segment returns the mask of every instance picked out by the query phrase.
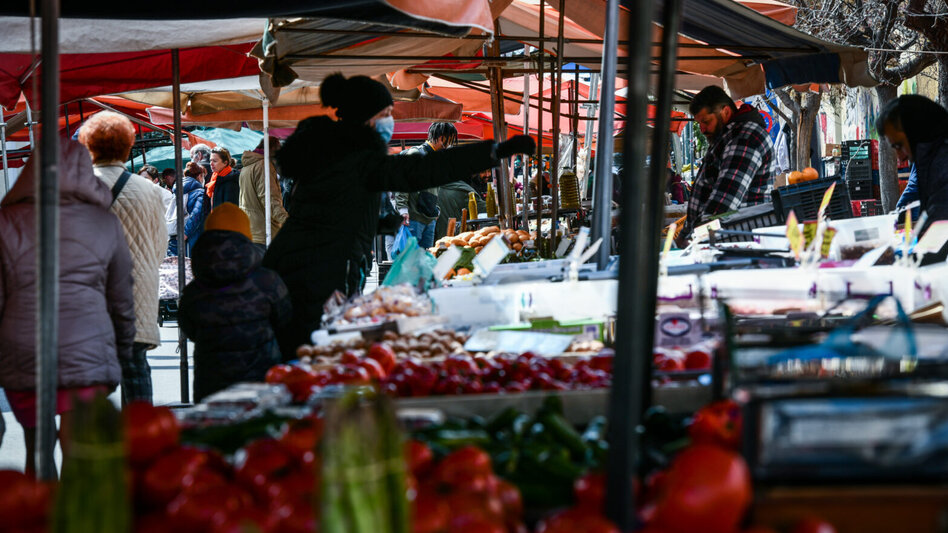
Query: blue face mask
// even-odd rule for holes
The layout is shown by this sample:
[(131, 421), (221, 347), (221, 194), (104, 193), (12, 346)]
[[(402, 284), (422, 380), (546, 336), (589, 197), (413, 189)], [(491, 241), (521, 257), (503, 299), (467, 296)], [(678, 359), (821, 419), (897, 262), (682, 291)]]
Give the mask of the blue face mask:
[(384, 142), (387, 143), (391, 140), (394, 132), (394, 127), (395, 125), (393, 116), (389, 116), (378, 119), (375, 123), (375, 129), (381, 136)]

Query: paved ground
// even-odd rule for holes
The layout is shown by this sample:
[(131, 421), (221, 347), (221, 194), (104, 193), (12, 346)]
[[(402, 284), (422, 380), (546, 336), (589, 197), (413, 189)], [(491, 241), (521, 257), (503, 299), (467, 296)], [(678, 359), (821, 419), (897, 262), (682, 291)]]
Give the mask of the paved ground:
[[(164, 327), (160, 328), (162, 345), (148, 353), (148, 360), (152, 370), (154, 403), (160, 405), (181, 403), (180, 365), (180, 357), (177, 352), (178, 344), (178, 330), (174, 322), (166, 322)], [(22, 428), (13, 416), (6, 398), (0, 388), (0, 408), (6, 427), (6, 432), (0, 445), (0, 469), (23, 469), (25, 458)], [(366, 292), (370, 292), (376, 288), (378, 283), (374, 269), (366, 284)], [(193, 344), (188, 342), (189, 364), (189, 383), (192, 382), (193, 361), (189, 358), (193, 353)], [(109, 397), (118, 405), (120, 400), (119, 391)], [(57, 463), (61, 461), (58, 446), (57, 448)]]

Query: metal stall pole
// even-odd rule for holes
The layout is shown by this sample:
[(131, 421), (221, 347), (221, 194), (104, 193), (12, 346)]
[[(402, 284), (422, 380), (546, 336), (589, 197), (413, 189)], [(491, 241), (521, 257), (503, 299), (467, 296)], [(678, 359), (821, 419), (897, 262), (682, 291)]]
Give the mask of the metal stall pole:
[(268, 247), (272, 239), (271, 231), (271, 218), (272, 214), (270, 200), (271, 189), (269, 134), (269, 107), (270, 103), (267, 97), (262, 100), (263, 122), (264, 167), (265, 187), (265, 242)]
[[(625, 171), (620, 220), (619, 273), (614, 377), (609, 400), (609, 419), (614, 422), (610, 427), (608, 438), (609, 446), (606, 499), (607, 516), (615, 522), (621, 531), (630, 532), (636, 528), (634, 481), (638, 470), (639, 448), (637, 429), (641, 419), (642, 408), (641, 391), (648, 376), (641, 373), (641, 357), (651, 357), (651, 343), (654, 327), (654, 291), (650, 298), (646, 288), (654, 285), (655, 269), (653, 263), (657, 250), (651, 245), (655, 240), (651, 224), (655, 217), (642, 215), (640, 211), (654, 209), (644, 191), (643, 171), (645, 164), (648, 96), (649, 40), (654, 2), (641, 0), (632, 4), (629, 15), (629, 38), (627, 72), (628, 88), (625, 145)], [(611, 144), (611, 135), (600, 128), (599, 148), (601, 156), (605, 144)], [(612, 100), (612, 91), (607, 89), (610, 76), (603, 74), (603, 100)], [(600, 203), (596, 208), (602, 210), (607, 204)], [(648, 220), (648, 227), (643, 227), (642, 219)], [(597, 178), (603, 175), (601, 166)]]
[[(488, 77), (491, 90), (491, 100), (493, 123), (493, 130), (495, 142), (503, 142), (507, 137), (507, 131), (504, 113), (504, 97), (503, 79), (500, 67), (490, 67)], [(499, 179), (495, 190), (501, 202), (499, 213), (503, 212), (503, 216), (498, 216), (499, 226), (503, 229), (513, 226), (512, 201), (509, 200), (510, 190), (509, 165), (501, 164), (499, 168)], [(495, 40), (491, 43), (489, 52), (491, 57), (500, 57), (499, 40)]]
[[(542, 212), (543, 154), (542, 142), (543, 138), (543, 97), (545, 60), (544, 54), (545, 38), (545, 0), (540, 0), (540, 11), (538, 51), (539, 55), (538, 70), (538, 116), (537, 139), (537, 158), (538, 162), (536, 188), (536, 200), (535, 204), (536, 214), (536, 241), (537, 245), (541, 242)], [(539, 246), (538, 252), (542, 252), (542, 246)]]
[(2, 153), (3, 174), (4, 182), (4, 195), (9, 191), (10, 187), (8, 171), (8, 165), (6, 141), (6, 121), (3, 106), (0, 104), (0, 153)]
[[(530, 174), (530, 157), (526, 156), (522, 158), (523, 162), (522, 169), (522, 229), (529, 234), (529, 187), (528, 189)], [(523, 104), (523, 135), (529, 135), (530, 84), (530, 73), (524, 73)], [(524, 56), (529, 58), (529, 46), (524, 44)], [(530, 68), (529, 62), (525, 62), (523, 67)]]
[(57, 435), (55, 418), (58, 377), (59, 236), (59, 152), (60, 148), (58, 127), (59, 89), (59, 67), (58, 30), (59, 0), (43, 0), (41, 10), (41, 49), (42, 61), (41, 118), (44, 126), (41, 131), (40, 164), (35, 166), (40, 172), (38, 183), (37, 227), (38, 237), (37, 270), (38, 274), (37, 295), (38, 299), (36, 341), (38, 358), (36, 364), (37, 415), (35, 463), (39, 480), (54, 480), (57, 476), (54, 452)]
[[(590, 169), (590, 159), (591, 155), (593, 138), (596, 125), (597, 108), (599, 107), (599, 103), (588, 103), (583, 105), (587, 111), (587, 122), (585, 130), (585, 136), (583, 160), (584, 162), (584, 178), (581, 184), (583, 198), (589, 199), (587, 192), (589, 179), (591, 174)], [(592, 73), (590, 77), (590, 84), (588, 101), (593, 101), (602, 102), (598, 96), (600, 74), (596, 73)]]
[[(178, 272), (178, 301), (180, 310), (180, 298), (184, 288), (186, 276), (185, 271), (186, 244), (184, 240), (184, 213), (185, 207), (183, 197), (183, 167), (181, 153), (182, 146), (181, 139), (180, 67), (179, 62), (179, 50), (174, 48), (171, 52), (172, 62), (173, 92), (173, 113), (174, 121), (173, 144), (175, 152), (176, 200), (178, 245), (177, 250)], [(180, 376), (181, 402), (185, 404), (190, 403), (187, 339), (179, 325), (178, 332), (178, 347), (180, 355)]]
[(573, 172), (577, 172), (578, 157), (579, 149), (578, 126), (580, 105), (579, 100), (580, 96), (579, 85), (579, 65), (575, 63), (573, 86), (573, 103), (570, 109), (573, 116), (571, 119), (571, 129), (573, 138), (572, 161)]
[(558, 244), (557, 239), (557, 234), (559, 203), (559, 187), (558, 180), (560, 155), (560, 113), (562, 82), (562, 61), (564, 53), (564, 34), (565, 0), (559, 0), (556, 60), (552, 88), (555, 92), (551, 101), (553, 126), (553, 154), (551, 164), (551, 242), (550, 247), (554, 254)]
[(34, 123), (32, 117), (32, 112), (30, 104), (28, 98), (25, 102), (25, 107), (27, 115), (27, 122), (29, 138), (30, 145), (31, 149), (35, 150), (36, 146), (34, 140), (34, 133), (33, 129)]
[[(657, 92), (656, 113), (652, 134), (651, 161), (648, 171), (648, 178), (643, 186), (636, 186), (638, 203), (632, 205), (639, 217), (636, 227), (640, 228), (636, 244), (638, 277), (642, 291), (637, 293), (645, 305), (638, 306), (643, 314), (637, 318), (641, 321), (632, 324), (643, 346), (648, 346), (650, 355), (654, 339), (654, 316), (657, 294), (660, 233), (664, 220), (664, 193), (666, 185), (666, 164), (670, 133), (670, 116), (674, 94), (678, 33), (680, 22), (681, 0), (665, 0), (662, 12), (662, 23), (663, 31)], [(642, 413), (651, 405), (651, 380), (652, 356), (639, 358), (639, 375), (645, 376), (641, 389)], [(649, 327), (645, 327), (645, 321), (649, 319)]]
[[(599, 102), (599, 119), (596, 151), (593, 208), (592, 241), (602, 238), (602, 244), (596, 254), (597, 269), (602, 270), (607, 267), (611, 250), (611, 214), (613, 179), (612, 171), (613, 163), (613, 146), (615, 95), (615, 80), (617, 64), (619, 0), (607, 0), (605, 28), (600, 80), (601, 88)], [(652, 4), (641, 0), (635, 4)], [(631, 35), (632, 39), (639, 40)], [(633, 80), (629, 80), (631, 86)]]

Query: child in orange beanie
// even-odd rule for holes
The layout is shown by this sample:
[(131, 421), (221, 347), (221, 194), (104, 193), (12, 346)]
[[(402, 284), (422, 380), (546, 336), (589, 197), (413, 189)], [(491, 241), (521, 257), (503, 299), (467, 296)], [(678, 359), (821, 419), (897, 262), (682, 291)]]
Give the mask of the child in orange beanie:
[(286, 286), (275, 272), (260, 266), (262, 257), (252, 244), (249, 218), (236, 204), (225, 203), (213, 209), (206, 219), (204, 232), (195, 244), (192, 253), (194, 280), (184, 288), (179, 308), (179, 326), (195, 344), (194, 363), (194, 397), (196, 401), (240, 381), (262, 382), (269, 367), (281, 362), (282, 358), (276, 339), (276, 331), (288, 322), (291, 312), (291, 305)]

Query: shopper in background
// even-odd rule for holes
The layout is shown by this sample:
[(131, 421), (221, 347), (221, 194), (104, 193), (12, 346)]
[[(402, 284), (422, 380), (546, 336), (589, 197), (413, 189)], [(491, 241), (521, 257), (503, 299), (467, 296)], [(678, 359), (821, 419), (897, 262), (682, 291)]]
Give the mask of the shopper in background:
[(696, 177), (688, 203), (686, 225), (681, 234), (683, 241), (689, 238), (693, 229), (710, 217), (767, 201), (776, 171), (774, 149), (763, 118), (757, 110), (749, 105), (743, 104), (738, 108), (724, 90), (716, 86), (708, 86), (698, 93), (690, 103), (690, 111), (710, 145)]
[[(396, 207), (401, 215), (405, 218), (412, 235), (416, 238), (420, 247), (425, 248), (432, 248), (435, 238), (436, 223), (439, 217), (438, 200), (438, 187), (433, 187), (423, 190), (409, 193), (401, 192), (396, 194)], [(402, 155), (416, 154), (425, 155), (451, 147), (457, 143), (457, 130), (453, 124), (446, 122), (435, 122), (429, 128), (427, 141), (421, 145), (404, 151)]]
[[(240, 206), (249, 216), (253, 243), (264, 253), (266, 249), (266, 186), (264, 162), (263, 139), (254, 151), (244, 151), (242, 157), (242, 168), (239, 175), (239, 186)], [(275, 237), (288, 215), (283, 206), (281, 190), (277, 180), (277, 170), (272, 161), (280, 146), (280, 141), (275, 137), (269, 137), (270, 166), (270, 196), (269, 200), (271, 212), (270, 224), (271, 238)]]
[(201, 165), (204, 168), (206, 177), (210, 176), (213, 172), (210, 165), (211, 148), (205, 144), (201, 143), (193, 146), (190, 150), (191, 161)]
[(915, 165), (917, 197), (920, 203), (920, 208), (928, 214), (929, 220), (948, 220), (948, 110), (924, 96), (916, 95), (903, 95), (891, 101), (884, 106), (876, 122), (876, 128), (880, 135), (884, 136), (894, 149), (900, 162), (910, 161)]
[(95, 175), (108, 187), (113, 189), (114, 200), (111, 209), (121, 223), (131, 253), (133, 268), (136, 328), (134, 349), (130, 360), (124, 360), (122, 389), (123, 399), (127, 401), (151, 401), (152, 395), (151, 371), (147, 361), (146, 352), (160, 345), (158, 322), (158, 266), (167, 254), (168, 231), (165, 221), (165, 210), (160, 190), (152, 183), (142, 177), (129, 173), (123, 168), (135, 139), (135, 131), (129, 119), (116, 113), (104, 111), (94, 115), (85, 122), (79, 131), (78, 141), (87, 147), (92, 156)]
[(207, 218), (204, 232), (193, 248), (192, 265), (194, 280), (185, 287), (180, 301), (179, 326), (195, 344), (194, 359), (194, 398), (197, 403), (207, 396), (237, 382), (262, 382), (268, 369), (282, 360), (275, 331), (290, 319), (291, 305), (286, 286), (275, 272), (260, 266), (261, 255), (252, 247), (249, 218), (237, 205), (225, 203), (213, 210)]
[(458, 180), (438, 187), (438, 205), (440, 213), (436, 222), (435, 235), (435, 241), (447, 235), (448, 222), (450, 218), (455, 218), (459, 222), (462, 216), (462, 210), (468, 208), (470, 192), (475, 194), (478, 213), (486, 213), (486, 203), (469, 183), (464, 180)]
[(172, 168), (165, 168), (161, 173), (161, 180), (159, 184), (160, 185), (170, 191), (175, 185), (176, 181), (176, 171)]
[[(60, 294), (56, 410), (62, 416), (61, 427), (67, 428), (74, 395), (82, 397), (111, 392), (123, 378), (123, 362), (131, 360), (135, 333), (135, 309), (132, 285), (132, 263), (121, 224), (114, 214), (108, 211), (113, 198), (108, 186), (95, 176), (87, 150), (73, 140), (61, 139), (59, 164), (59, 274), (58, 289)], [(35, 164), (40, 160), (33, 154), (15, 184), (0, 203), (0, 385), (4, 390), (17, 420), (24, 428), (27, 473), (35, 471), (36, 383), (37, 249)], [(64, 434), (60, 444), (67, 448), (69, 440)]]
[(148, 164), (144, 164), (139, 173), (139, 175), (151, 181), (157, 185), (160, 185), (160, 174), (158, 170), (155, 166)]
[(325, 301), (337, 290), (349, 295), (360, 294), (367, 274), (379, 220), (381, 191), (413, 192), (451, 182), (500, 164), (500, 160), (516, 153), (531, 153), (536, 146), (530, 137), (517, 136), (503, 143), (481, 142), (430, 153), (389, 156), (387, 144), (394, 130), (392, 97), (384, 85), (365, 76), (346, 78), (338, 73), (326, 78), (319, 89), (323, 104), (335, 108), (338, 122), (324, 116), (304, 119), (276, 155), (282, 173), (295, 179), (296, 185), (287, 221), (267, 250), (263, 265), (278, 271), (293, 297), (294, 318), (290, 328), (280, 338), (285, 353), (295, 353), (296, 346), (308, 341), (310, 333), (319, 325)]
[[(190, 256), (195, 242), (203, 231), (204, 222), (208, 203), (204, 188), (204, 169), (200, 164), (189, 161), (185, 167), (183, 185), (183, 202), (185, 210), (184, 223), (184, 240), (186, 246), (184, 255)], [(176, 203), (166, 215), (167, 223), (177, 228)], [(169, 256), (178, 255), (177, 246), (177, 238), (169, 242)]]
[(207, 194), (211, 201), (211, 209), (225, 203), (239, 204), (239, 175), (234, 169), (229, 151), (219, 146), (211, 150), (210, 165), (213, 172), (206, 186)]

